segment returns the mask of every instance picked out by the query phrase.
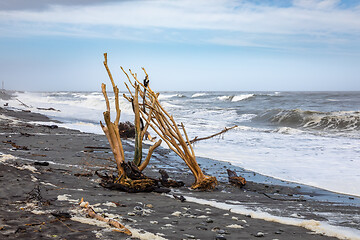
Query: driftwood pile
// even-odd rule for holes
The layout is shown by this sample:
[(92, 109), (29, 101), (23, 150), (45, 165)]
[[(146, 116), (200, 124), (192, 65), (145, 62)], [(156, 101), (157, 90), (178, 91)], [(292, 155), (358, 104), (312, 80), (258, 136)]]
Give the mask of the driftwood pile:
[[(183, 123), (177, 124), (172, 115), (167, 112), (160, 103), (158, 99), (160, 93), (156, 93), (149, 87), (149, 78), (144, 68), (145, 78), (141, 83), (138, 79), (136, 75), (129, 70), (129, 74), (121, 67), (129, 82), (125, 84), (129, 94), (122, 96), (131, 103), (135, 117), (134, 124), (128, 122), (124, 123), (120, 123), (120, 118), (121, 112), (119, 102), (119, 90), (114, 81), (107, 63), (107, 55), (105, 52), (104, 57), (104, 65), (110, 79), (115, 97), (115, 107), (116, 113), (115, 120), (111, 122), (110, 111), (110, 104), (106, 89), (106, 85), (102, 83), (102, 91), (106, 104), (106, 110), (103, 114), (105, 123), (99, 122), (108, 140), (113, 153), (117, 168), (117, 175), (110, 175), (97, 173), (102, 179), (101, 185), (104, 187), (129, 192), (167, 191), (160, 188), (163, 187), (179, 187), (184, 185), (184, 183), (171, 180), (165, 171), (160, 170), (161, 179), (153, 179), (146, 176), (142, 173), (150, 161), (153, 151), (164, 141), (168, 146), (172, 150), (181, 158), (182, 158), (193, 174), (195, 179), (191, 189), (208, 190), (214, 189), (218, 183), (216, 177), (205, 175), (197, 163), (194, 150), (192, 144), (197, 141), (210, 138), (223, 133), (235, 127), (226, 128), (221, 132), (205, 138), (195, 138), (190, 141)], [(148, 130), (149, 126), (161, 138), (149, 148), (147, 156), (143, 160), (142, 149), (142, 143), (145, 137), (149, 137)], [(126, 162), (121, 141), (121, 138), (134, 138), (135, 144), (134, 156), (132, 160)]]

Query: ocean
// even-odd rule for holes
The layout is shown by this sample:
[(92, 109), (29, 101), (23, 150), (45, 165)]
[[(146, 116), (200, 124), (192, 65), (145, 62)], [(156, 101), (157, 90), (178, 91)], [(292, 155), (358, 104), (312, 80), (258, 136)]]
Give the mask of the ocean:
[[(159, 99), (164, 108), (172, 115), (178, 123), (183, 122), (190, 138), (208, 136), (221, 131), (226, 127), (239, 126), (219, 136), (195, 143), (195, 155), (221, 161), (231, 162), (233, 165), (279, 179), (312, 186), (332, 191), (356, 196), (360, 195), (360, 92), (215, 92), (161, 92)], [(15, 92), (16, 99), (6, 101), (11, 109), (24, 109), (44, 114), (61, 122), (60, 126), (98, 134), (103, 134), (98, 121), (103, 120), (102, 113), (105, 109), (105, 102), (101, 92)], [(121, 115), (121, 121), (133, 121), (133, 113), (130, 105), (124, 98), (120, 100)], [(60, 111), (41, 110), (37, 108), (53, 108)], [(110, 95), (110, 102), (114, 99)]]

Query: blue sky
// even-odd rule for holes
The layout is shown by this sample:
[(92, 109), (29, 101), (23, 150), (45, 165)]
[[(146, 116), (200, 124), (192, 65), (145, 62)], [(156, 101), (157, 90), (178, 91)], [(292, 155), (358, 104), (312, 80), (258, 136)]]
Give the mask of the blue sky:
[(360, 0), (345, 1), (335, 0), (251, 0), (200, 0), (166, 1), (64, 0), (0, 0), (0, 81), (4, 81), (6, 89), (39, 91), (70, 90), (92, 91), (100, 89), (101, 82), (109, 83), (102, 62), (104, 52), (108, 52), (109, 64), (121, 89), (124, 78), (119, 67), (130, 68), (141, 76), (141, 67), (145, 67), (150, 76), (150, 84), (154, 90), (227, 91), (293, 91), (360, 90)]

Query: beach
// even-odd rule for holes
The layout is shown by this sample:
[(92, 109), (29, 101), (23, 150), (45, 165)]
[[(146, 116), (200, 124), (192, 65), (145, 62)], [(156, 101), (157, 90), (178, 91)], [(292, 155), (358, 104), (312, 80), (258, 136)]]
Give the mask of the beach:
[[(215, 190), (205, 192), (189, 190), (194, 178), (180, 158), (176, 158), (170, 150), (163, 148), (156, 149), (150, 162), (144, 173), (149, 177), (160, 178), (159, 169), (166, 170), (172, 179), (185, 182), (185, 187), (171, 189), (171, 193), (128, 193), (107, 189), (99, 185), (100, 178), (94, 172), (112, 168), (116, 165), (109, 160), (113, 157), (105, 135), (88, 133), (57, 126), (57, 122), (41, 114), (25, 111), (16, 111), (2, 107), (0, 111), (0, 179), (1, 189), (0, 234), (2, 239), (195, 239), (360, 239), (360, 199), (355, 196), (339, 194), (313, 187), (279, 180), (237, 167), (228, 162), (221, 162), (205, 158), (198, 158), (198, 162), (205, 173), (217, 177), (219, 184)], [(117, 221), (124, 225), (132, 232), (132, 236), (117, 232), (107, 224), (87, 217), (79, 204), (82, 198), (89, 203), (98, 214)], [(226, 169), (236, 170), (237, 174), (247, 179), (247, 184), (241, 189), (228, 183)], [(133, 141), (123, 140), (126, 160), (131, 160), (133, 155)], [(4, 100), (12, 98), (4, 91), (0, 96)]]

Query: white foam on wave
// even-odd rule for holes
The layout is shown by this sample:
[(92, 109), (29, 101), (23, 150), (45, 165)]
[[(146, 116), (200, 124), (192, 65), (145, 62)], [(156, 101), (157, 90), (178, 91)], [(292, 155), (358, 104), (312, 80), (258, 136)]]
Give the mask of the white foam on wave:
[(243, 114), (239, 116), (238, 117), (237, 121), (244, 122), (252, 121), (250, 120), (257, 116), (256, 114), (255, 114)]
[(274, 216), (266, 212), (250, 210), (246, 206), (226, 203), (192, 197), (190, 196), (186, 196), (186, 200), (192, 202), (210, 206), (231, 212), (237, 214), (245, 215), (249, 215), (255, 219), (261, 219), (267, 221), (288, 225), (303, 227), (316, 233), (321, 234), (332, 237), (336, 237), (340, 239), (347, 239), (360, 240), (360, 231), (356, 229), (345, 227), (331, 225), (325, 222), (312, 220), (307, 220), (295, 218)]
[(177, 108), (184, 108), (182, 106), (173, 104), (168, 102), (162, 102), (161, 104), (165, 109), (169, 109), (170, 107), (170, 109)]
[(169, 98), (179, 97), (183, 97), (183, 95), (181, 94), (161, 94), (161, 92), (158, 98), (158, 100), (171, 99)]
[(204, 96), (209, 95), (206, 93), (196, 93), (192, 95), (191, 98), (203, 97)]
[[(45, 93), (26, 92), (22, 93), (17, 93), (17, 97), (29, 107), (22, 106), (20, 102), (15, 99), (9, 100), (9, 106), (43, 114), (49, 117), (62, 121), (62, 124), (55, 124), (63, 127), (80, 130), (80, 131), (93, 133), (102, 134), (102, 130), (97, 123), (101, 120), (103, 120), (103, 113), (106, 107), (106, 106), (103, 96), (98, 92), (75, 92), (77, 93), (67, 92), (61, 93), (55, 92)], [(121, 121), (133, 121), (133, 111), (130, 103), (124, 99), (120, 97)], [(113, 110), (114, 102), (114, 96), (109, 96), (110, 104)], [(53, 108), (61, 111), (51, 111), (38, 109), (39, 107), (44, 108)], [(112, 119), (116, 115), (115, 111), (111, 111)]]
[(235, 96), (229, 95), (223, 95), (225, 96), (221, 96), (217, 97), (218, 100), (225, 101), (229, 101)]
[(248, 99), (255, 96), (255, 94), (240, 94), (242, 95), (237, 95), (232, 98), (231, 100), (232, 102), (236, 102)]
[(299, 134), (304, 133), (304, 131), (297, 129), (289, 127), (281, 127), (272, 131), (275, 132), (285, 134)]
[[(200, 141), (195, 144), (195, 149), (196, 155), (221, 161), (229, 162), (236, 166), (268, 176), (283, 180), (307, 185), (339, 193), (357, 196), (360, 196), (360, 175), (358, 171), (360, 167), (360, 163), (354, 154), (360, 149), (360, 141), (357, 139), (350, 139), (346, 137), (336, 137), (310, 134), (306, 132), (299, 132), (290, 128), (282, 128), (275, 131), (271, 129), (263, 129), (240, 125), (240, 126), (223, 134), (218, 137), (204, 141)], [(206, 136), (211, 134), (195, 132), (196, 136)], [(341, 179), (340, 183), (337, 179)]]

